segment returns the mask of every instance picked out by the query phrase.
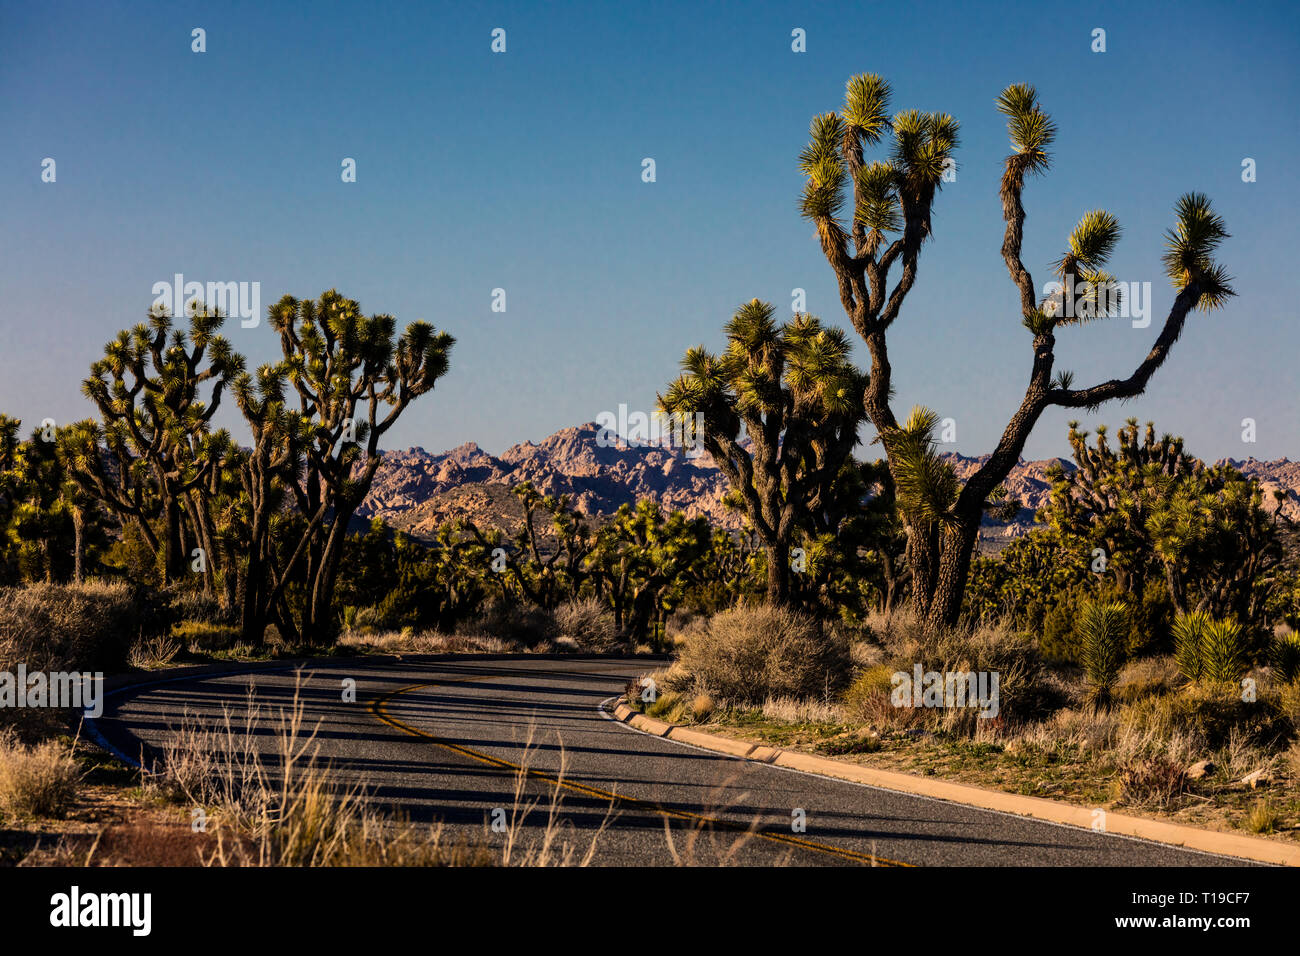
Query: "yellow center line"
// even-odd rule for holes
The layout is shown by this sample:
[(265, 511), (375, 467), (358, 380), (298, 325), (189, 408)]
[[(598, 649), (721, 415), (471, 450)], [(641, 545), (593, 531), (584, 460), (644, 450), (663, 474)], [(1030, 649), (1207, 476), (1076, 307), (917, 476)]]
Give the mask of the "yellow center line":
[(400, 695), (427, 688), (498, 679), (502, 675), (487, 675), (452, 680), (434, 681), (415, 684), (385, 694), (372, 702), (368, 710), (379, 720), (410, 735), (424, 739), (441, 748), (496, 768), (526, 775), (575, 792), (645, 809), (666, 817), (697, 822), (716, 829), (751, 833), (758, 838), (855, 861), (883, 866), (911, 866), (906, 863), (870, 854), (866, 854), (784, 834), (750, 829), (729, 821), (666, 807), (657, 803), (578, 783), (471, 749), (419, 729), (387, 714), (387, 704)]

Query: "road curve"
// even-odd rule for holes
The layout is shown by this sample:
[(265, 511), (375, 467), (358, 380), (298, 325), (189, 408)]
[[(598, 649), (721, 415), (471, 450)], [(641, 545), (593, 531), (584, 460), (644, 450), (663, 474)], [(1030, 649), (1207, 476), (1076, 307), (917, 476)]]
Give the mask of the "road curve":
[[(416, 820), (442, 820), (446, 826), (489, 840), (503, 839), (487, 825), (498, 808), (512, 815), (519, 766), (528, 767), (526, 803), (538, 801), (522, 823), (520, 842), (526, 847), (540, 836), (556, 792), (564, 839), (581, 856), (595, 839), (594, 863), (605, 865), (670, 865), (677, 855), (697, 864), (997, 866), (1007, 865), (1222, 866), (1244, 861), (1019, 817), (739, 760), (637, 732), (604, 716), (600, 706), (646, 668), (644, 662), (575, 656), (465, 657), (450, 659), (323, 659), (301, 667), (184, 677), (125, 688), (111, 696), (94, 729), (119, 754), (154, 759), (167, 736), (187, 720), (218, 727), (229, 713), (233, 726), (242, 727), (251, 692), (263, 713), (272, 716), (301, 698), (307, 727), (318, 727), (320, 754), (341, 777), (362, 783), (376, 800)], [(258, 746), (272, 753), (275, 719), (266, 719), (253, 732)], [(344, 700), (347, 681), (355, 682), (355, 701)]]

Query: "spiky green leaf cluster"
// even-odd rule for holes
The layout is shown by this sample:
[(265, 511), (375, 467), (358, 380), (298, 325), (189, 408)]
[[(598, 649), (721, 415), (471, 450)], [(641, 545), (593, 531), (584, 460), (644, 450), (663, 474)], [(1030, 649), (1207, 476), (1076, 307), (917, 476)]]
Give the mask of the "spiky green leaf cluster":
[(1166, 251), (1162, 257), (1166, 271), (1175, 289), (1180, 291), (1194, 281), (1199, 291), (1197, 307), (1204, 312), (1223, 306), (1235, 293), (1231, 286), (1231, 278), (1224, 267), (1214, 262), (1214, 255), (1221, 242), (1230, 236), (1222, 217), (1214, 212), (1209, 197), (1193, 191), (1180, 197), (1175, 208), (1177, 223), (1165, 234)]
[(1194, 610), (1176, 616), (1171, 626), (1171, 632), (1175, 648), (1175, 662), (1180, 674), (1188, 681), (1195, 682), (1201, 678), (1203, 668), (1202, 647), (1205, 634), (1213, 619), (1208, 613), (1200, 610)]
[(1089, 601), (1083, 605), (1076, 627), (1076, 637), (1080, 645), (1083, 666), (1091, 700), (1098, 705), (1107, 702), (1116, 683), (1124, 660), (1124, 650), (1128, 627), (1128, 606), (1123, 602)]
[(934, 433), (940, 423), (939, 414), (923, 406), (914, 406), (904, 424), (896, 428), (883, 431), (882, 437), (889, 452), (893, 471), (897, 504), (901, 512), (917, 525), (948, 524), (954, 520), (952, 506), (956, 500), (959, 488), (955, 472), (938, 454)]
[(996, 100), (998, 110), (1008, 117), (1008, 131), (1012, 147), (1018, 159), (1018, 165), (1022, 171), (1040, 173), (1050, 166), (1050, 150), (1055, 138), (1056, 128), (1049, 115), (1040, 108), (1035, 88), (1024, 83), (1010, 86), (1003, 90)]

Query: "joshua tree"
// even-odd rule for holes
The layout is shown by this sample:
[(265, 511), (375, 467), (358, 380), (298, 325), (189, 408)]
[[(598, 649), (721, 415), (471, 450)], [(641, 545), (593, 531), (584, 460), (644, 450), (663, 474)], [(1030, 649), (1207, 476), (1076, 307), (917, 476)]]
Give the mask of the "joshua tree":
[[(369, 490), (382, 460), (378, 442), (413, 401), (431, 390), (448, 369), (454, 339), (425, 322), (413, 322), (395, 339), (395, 319), (390, 315), (365, 316), (357, 303), (330, 289), (315, 301), (284, 297), (270, 309), (271, 325), (279, 333), (284, 357), (280, 372), (296, 393), (299, 407), (288, 414), (281, 408), (277, 381), (257, 402), (270, 400), (272, 425), (264, 428), (253, 453), (261, 468), (274, 472), (283, 464), (280, 477), (292, 495), (305, 526), (295, 542), (290, 542), (281, 577), (291, 575), (302, 560), (306, 603), (299, 626), (282, 616), (281, 625), (314, 641), (329, 637), (337, 626), (331, 615), (332, 595), (349, 521)], [(282, 594), (283, 581), (267, 595), (264, 611)]]
[[(547, 495), (540, 492), (528, 480), (512, 487), (511, 491), (520, 502), (524, 511), (519, 530), (514, 538), (515, 554), (507, 553), (506, 563), (512, 579), (530, 601), (548, 610), (577, 593), (583, 579), (582, 562), (593, 545), (582, 512), (571, 507), (570, 495)], [(544, 515), (550, 518), (550, 529), (538, 528), (538, 518)], [(553, 547), (541, 539), (542, 535), (554, 536)]]
[(817, 318), (800, 313), (778, 327), (772, 306), (756, 299), (742, 306), (726, 327), (727, 351), (716, 357), (702, 347), (690, 348), (681, 364), (685, 370), (659, 398), (660, 410), (679, 417), (689, 430), (699, 414), (703, 420), (703, 445), (727, 478), (752, 527), (762, 541), (767, 555), (767, 597), (774, 604), (788, 601), (790, 549), (799, 532), (811, 530), (813, 518), (830, 500), (835, 481), (857, 442), (857, 426), (863, 421), (862, 398), (866, 377), (849, 362), (847, 336), (839, 329), (824, 327)]
[[(134, 521), (155, 553), (161, 552), (164, 580), (170, 583), (181, 576), (186, 553), (184, 549), (184, 522), (189, 519), (191, 539), (206, 552), (205, 568), (214, 560), (207, 537), (207, 497), (212, 471), (230, 448), (229, 435), (208, 429), (228, 379), (242, 370), (243, 360), (217, 332), (224, 320), (218, 311), (192, 307), (189, 332), (173, 329), (171, 316), (157, 307), (149, 313), (148, 322), (122, 332), (105, 347), (105, 357), (94, 363), (82, 389), (103, 415), (104, 435), (82, 428), (75, 442), (65, 446), (82, 488), (101, 499), (123, 522)], [(150, 518), (162, 519), (162, 541), (149, 526)], [(203, 400), (203, 389), (210, 388), (209, 400)], [(112, 461), (103, 460), (103, 449), (111, 455)]]
[(1077, 541), (1090, 556), (1099, 547), (1106, 557), (1105, 572), (1113, 572), (1118, 588), (1134, 596), (1140, 595), (1149, 570), (1162, 571), (1172, 605), (1178, 613), (1201, 607), (1217, 615), (1233, 614), (1247, 622), (1261, 620), (1283, 558), (1275, 515), (1264, 512), (1260, 485), (1225, 464), (1210, 467), (1183, 450), (1183, 440), (1166, 435), (1157, 441), (1151, 422), (1139, 442), (1137, 421), (1131, 418), (1118, 432), (1118, 452), (1110, 447), (1106, 427), (1098, 426), (1095, 447), (1087, 445), (1087, 435), (1070, 422), (1069, 438), (1077, 467), (1070, 473), (1054, 468), (1052, 499), (1039, 515), (1067, 540)]
[[(1142, 393), (1154, 371), (1165, 362), (1191, 310), (1217, 308), (1233, 293), (1226, 272), (1212, 258), (1227, 232), (1205, 196), (1189, 192), (1176, 203), (1176, 224), (1166, 235), (1165, 269), (1178, 293), (1150, 351), (1130, 375), (1076, 390), (1068, 373), (1054, 374), (1056, 331), (1112, 312), (1115, 303), (1104, 267), (1121, 233), (1117, 219), (1100, 209), (1083, 215), (1054, 271), (1066, 287), (1081, 279), (1085, 292), (1074, 309), (1058, 309), (1058, 296), (1040, 297), (1021, 256), (1025, 212), (1021, 199), (1026, 176), (1047, 171), (1056, 129), (1031, 86), (1019, 84), (1004, 89), (996, 105), (1007, 118), (1013, 152), (1006, 159), (1000, 189), (1005, 227), (1001, 252), (1020, 299), (1020, 320), (1032, 337), (1032, 359), (1025, 394), (990, 457), (958, 488), (938, 487), (952, 499), (933, 501), (919, 523), (908, 518), (914, 599), (930, 631), (956, 622), (985, 504), (1017, 461), (1037, 420), (1048, 407), (1094, 408), (1109, 400), (1130, 398)], [(858, 75), (848, 81), (844, 110), (814, 117), (810, 142), (799, 159), (807, 180), (801, 213), (815, 224), (824, 253), (835, 274), (842, 306), (868, 348), (872, 363), (862, 402), (882, 441), (902, 499), (899, 447), (917, 434), (899, 426), (889, 402), (893, 382), (886, 337), (916, 279), (921, 247), (932, 231), (932, 204), (952, 164), (959, 124), (948, 114), (907, 111), (889, 117), (889, 85), (877, 75)], [(894, 146), (888, 160), (864, 163), (863, 147), (877, 144), (891, 134)], [(912, 458), (927, 445), (910, 440)], [(846, 219), (842, 217), (847, 191), (853, 200)], [(891, 271), (900, 270), (891, 287)]]
[(302, 419), (288, 411), (285, 398), (289, 369), (284, 363), (260, 366), (255, 377), (243, 372), (232, 384), (233, 395), (252, 433), (253, 447), (239, 462), (240, 497), (229, 504), (222, 521), (223, 539), (235, 545), (238, 581), (234, 598), (239, 610), (243, 640), (255, 645), (261, 644), (267, 622), (273, 620), (287, 631), (291, 628), (280, 612), (281, 597), (310, 540), (311, 534), (324, 517), (326, 505), (322, 504), (315, 514), (304, 516), (308, 531), (299, 537), (289, 559), (282, 566), (277, 563), (273, 531), (281, 514), (285, 484), (295, 481), (307, 429)]
[(1046, 473), (1052, 482), (1051, 500), (1038, 516), (1066, 536), (1077, 536), (1085, 542), (1089, 553), (1100, 547), (1106, 559), (1105, 570), (1113, 574), (1119, 589), (1129, 594), (1140, 594), (1146, 569), (1155, 561), (1146, 525), (1153, 507), (1160, 507), (1161, 501), (1150, 493), (1153, 486), (1203, 470), (1203, 463), (1183, 451), (1183, 439), (1164, 435), (1157, 441), (1153, 423), (1147, 422), (1143, 439), (1139, 441), (1137, 419), (1131, 419), (1117, 432), (1118, 450), (1109, 446), (1107, 426), (1098, 425), (1095, 447), (1088, 446), (1088, 432), (1079, 430), (1077, 422), (1070, 422), (1068, 438), (1076, 467), (1068, 472), (1057, 463)]
[(627, 633), (634, 644), (642, 639), (652, 621), (658, 624), (665, 606), (686, 583), (689, 576), (708, 555), (712, 544), (711, 530), (707, 520), (700, 518), (688, 519), (681, 511), (665, 515), (659, 505), (651, 499), (641, 499), (634, 507), (628, 504), (621, 505), (613, 519), (599, 530), (594, 547), (586, 560), (586, 566), (597, 583), (599, 592), (608, 598), (614, 611), (616, 626)]

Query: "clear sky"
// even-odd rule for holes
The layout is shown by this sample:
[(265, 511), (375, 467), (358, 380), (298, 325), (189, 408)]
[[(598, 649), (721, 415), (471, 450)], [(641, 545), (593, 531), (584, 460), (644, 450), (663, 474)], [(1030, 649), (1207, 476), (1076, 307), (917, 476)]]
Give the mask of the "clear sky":
[[(1028, 184), (1025, 259), (1040, 287), (1080, 213), (1104, 206), (1126, 230), (1111, 268), (1121, 281), (1152, 283), (1152, 327), (1137, 330), (1124, 318), (1058, 334), (1058, 368), (1074, 369), (1078, 386), (1129, 374), (1149, 349), (1173, 295), (1158, 262), (1176, 198), (1189, 189), (1209, 193), (1233, 235), (1220, 251), (1240, 294), (1223, 312), (1196, 315), (1145, 396), (1086, 420), (1118, 424), (1132, 414), (1182, 436), (1201, 457), (1300, 457), (1300, 325), (1296, 318), (1300, 8), (1295, 3), (669, 3), (306, 3), (43, 3), (0, 2), (0, 280), (0, 410), (32, 423), (88, 416), (78, 384), (113, 333), (143, 319), (159, 280), (260, 281), (263, 309), (286, 292), (305, 298), (335, 286), (371, 311), (430, 321), (458, 337), (450, 375), (406, 413), (385, 444), (441, 450), (473, 439), (492, 452), (618, 408), (650, 409), (690, 344), (721, 345), (721, 326), (740, 302), (759, 296), (789, 312), (792, 288), (806, 289), (808, 310), (845, 327), (830, 270), (796, 204), (802, 180), (795, 163), (813, 113), (839, 108), (849, 74), (878, 71), (894, 85), (893, 107), (951, 111), (963, 124), (957, 180), (943, 188), (916, 287), (892, 333), (897, 411), (921, 402), (956, 420), (958, 452), (988, 452), (1024, 390), (1031, 350), (999, 252), (1002, 226), (996, 188), (1008, 141), (993, 99), (1007, 83), (1032, 82), (1060, 127), (1052, 172)], [(264, 321), (255, 329), (230, 323), (226, 334), (253, 365), (276, 356), (277, 340)], [(1065, 413), (1047, 413), (1032, 437), (1026, 456), (1066, 455)], [(1241, 442), (1242, 418), (1257, 420), (1257, 443)], [(356, 183), (341, 182), (343, 158), (356, 159)], [(191, 52), (193, 28), (206, 30), (206, 53)], [(506, 53), (490, 51), (496, 27), (506, 29)], [(806, 30), (806, 53), (791, 51), (793, 29)], [(56, 160), (56, 182), (41, 182), (44, 158)], [(506, 312), (491, 311), (494, 288), (506, 289)], [(1105, 29), (1106, 52), (1092, 53), (1093, 29)], [(643, 158), (655, 159), (656, 182), (642, 182)], [(1257, 181), (1242, 182), (1243, 159), (1255, 159)]]

